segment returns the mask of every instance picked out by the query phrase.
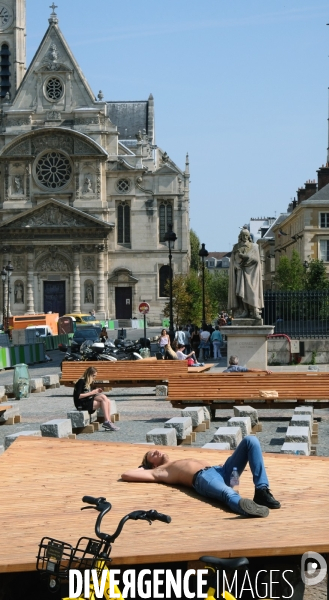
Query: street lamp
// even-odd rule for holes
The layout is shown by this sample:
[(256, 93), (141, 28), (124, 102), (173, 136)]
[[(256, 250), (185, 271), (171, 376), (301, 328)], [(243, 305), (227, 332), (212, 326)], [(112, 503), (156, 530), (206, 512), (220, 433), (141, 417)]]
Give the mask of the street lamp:
[(203, 243), (202, 242), (200, 252), (198, 253), (202, 260), (202, 328), (204, 328), (206, 323), (205, 310), (205, 257), (207, 257), (209, 253), (208, 252), (205, 248), (205, 244)]
[[(11, 261), (8, 261), (8, 264), (4, 267), (2, 273), (1, 271), (1, 275), (3, 282), (3, 293), (4, 291), (5, 284), (6, 278), (7, 280), (7, 300), (6, 319), (6, 323), (4, 319), (4, 328), (7, 332), (9, 329), (9, 323), (10, 301), (10, 278), (12, 274), (14, 269), (12, 265), (11, 266)], [(4, 292), (3, 294), (3, 309), (5, 306), (5, 294)]]
[(165, 241), (168, 241), (169, 253), (169, 291), (170, 313), (170, 327), (169, 336), (172, 342), (174, 335), (173, 312), (173, 303), (172, 284), (173, 280), (172, 265), (172, 255), (171, 250), (173, 246), (170, 246), (178, 239), (175, 233), (172, 229), (172, 224), (168, 224), (168, 231), (166, 232), (164, 237)]

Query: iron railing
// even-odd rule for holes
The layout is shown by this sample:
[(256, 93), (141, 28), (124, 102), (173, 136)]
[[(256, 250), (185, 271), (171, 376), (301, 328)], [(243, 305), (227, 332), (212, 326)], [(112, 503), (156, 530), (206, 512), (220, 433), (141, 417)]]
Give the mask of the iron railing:
[(269, 290), (264, 293), (264, 306), (263, 317), (265, 325), (275, 325), (275, 333), (284, 333), (288, 335), (292, 338), (298, 339), (303, 337), (308, 338), (324, 338), (329, 337), (329, 291), (298, 291), (294, 292), (272, 291)]

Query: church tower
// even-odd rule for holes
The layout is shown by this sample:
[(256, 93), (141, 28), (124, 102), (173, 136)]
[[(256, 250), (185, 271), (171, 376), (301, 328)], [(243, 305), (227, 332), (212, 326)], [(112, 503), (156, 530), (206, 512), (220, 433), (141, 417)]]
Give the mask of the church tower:
[(6, 97), (13, 98), (25, 74), (26, 68), (26, 0), (0, 0), (0, 96), (2, 99)]

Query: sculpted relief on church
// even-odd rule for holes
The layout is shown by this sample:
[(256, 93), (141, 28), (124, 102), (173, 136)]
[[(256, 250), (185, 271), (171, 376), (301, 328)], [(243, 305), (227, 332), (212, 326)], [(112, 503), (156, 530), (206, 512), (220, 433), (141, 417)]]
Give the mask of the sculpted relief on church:
[(57, 256), (53, 257), (49, 255), (49, 256), (41, 261), (38, 266), (38, 270), (42, 272), (66, 272), (71, 270), (66, 260), (62, 257)]
[(42, 227), (57, 226), (82, 227), (86, 224), (84, 220), (80, 219), (61, 209), (57, 206), (50, 205), (31, 215), (30, 215), (21, 221), (22, 227)]

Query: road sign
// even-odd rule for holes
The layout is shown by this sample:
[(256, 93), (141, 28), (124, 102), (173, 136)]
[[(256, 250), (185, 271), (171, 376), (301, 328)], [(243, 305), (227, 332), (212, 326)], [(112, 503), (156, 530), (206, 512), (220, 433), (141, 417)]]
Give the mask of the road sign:
[(147, 314), (149, 312), (150, 308), (149, 304), (146, 302), (141, 302), (139, 306), (139, 312), (142, 314)]

